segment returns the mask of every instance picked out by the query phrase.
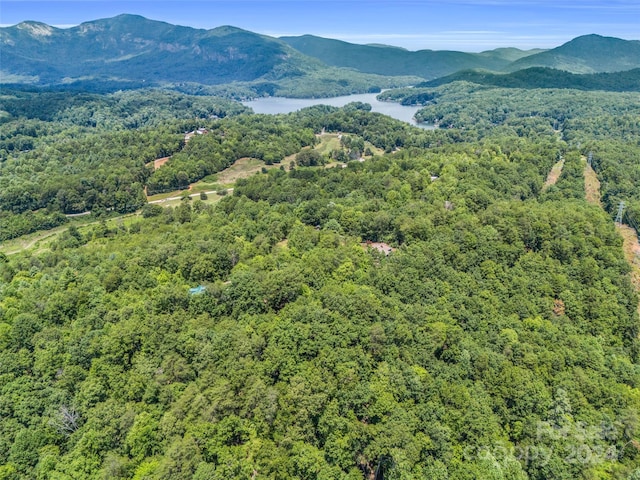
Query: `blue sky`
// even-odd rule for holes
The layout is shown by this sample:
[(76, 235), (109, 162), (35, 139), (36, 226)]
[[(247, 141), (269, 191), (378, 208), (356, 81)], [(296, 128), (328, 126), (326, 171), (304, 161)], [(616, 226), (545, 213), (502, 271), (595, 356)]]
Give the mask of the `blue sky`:
[(383, 43), (400, 46), (413, 50), (421, 49), (479, 51), (500, 47), (513, 46), (525, 49), (555, 47), (577, 36), (592, 33), (629, 39), (640, 39), (640, 0), (438, 0), (344, 0), (340, 1), (282, 0), (225, 1), (217, 0), (184, 1), (164, 0), (96, 1), (87, 0), (62, 1), (1, 0), (0, 5), (0, 25), (12, 25), (24, 20), (34, 20), (57, 26), (69, 26), (100, 18), (111, 17), (121, 13), (133, 13), (176, 24), (208, 29), (223, 25), (232, 25), (272, 36), (310, 34), (345, 40), (354, 43)]

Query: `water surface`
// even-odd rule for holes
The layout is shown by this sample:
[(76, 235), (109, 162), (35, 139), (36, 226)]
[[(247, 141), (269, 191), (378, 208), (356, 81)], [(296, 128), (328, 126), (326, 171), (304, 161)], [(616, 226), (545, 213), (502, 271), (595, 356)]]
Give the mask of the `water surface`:
[(273, 114), (290, 113), (308, 107), (321, 104), (340, 107), (352, 102), (361, 102), (371, 104), (373, 112), (381, 113), (421, 128), (430, 129), (436, 128), (432, 125), (416, 122), (413, 117), (420, 107), (414, 106), (404, 106), (394, 102), (381, 102), (375, 97), (379, 94), (373, 93), (368, 94), (358, 94), (336, 97), (313, 99), (303, 99), (283, 97), (266, 97), (244, 102), (241, 102), (246, 106), (251, 107), (255, 113), (268, 114)]

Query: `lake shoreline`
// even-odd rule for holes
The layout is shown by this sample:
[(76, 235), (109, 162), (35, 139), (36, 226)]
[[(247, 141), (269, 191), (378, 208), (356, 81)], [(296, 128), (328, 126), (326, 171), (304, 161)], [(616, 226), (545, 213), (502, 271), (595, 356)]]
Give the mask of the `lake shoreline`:
[(358, 102), (367, 103), (372, 106), (372, 111), (386, 115), (416, 127), (429, 130), (437, 129), (438, 127), (434, 125), (423, 123), (418, 123), (413, 116), (422, 107), (418, 106), (405, 106), (395, 102), (383, 101), (376, 99), (380, 92), (376, 93), (356, 94), (334, 97), (309, 99), (311, 98), (271, 97), (262, 97), (242, 102), (243, 105), (251, 108), (255, 113), (262, 114), (282, 114), (294, 112), (311, 106), (320, 105), (326, 105), (340, 107), (352, 102)]

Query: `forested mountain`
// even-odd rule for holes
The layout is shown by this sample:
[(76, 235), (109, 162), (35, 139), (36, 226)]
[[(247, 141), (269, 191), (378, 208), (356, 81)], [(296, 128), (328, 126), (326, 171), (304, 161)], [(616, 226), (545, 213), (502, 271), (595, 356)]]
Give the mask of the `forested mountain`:
[(450, 74), (464, 69), (481, 68), (492, 70), (502, 70), (516, 59), (530, 55), (539, 51), (528, 52), (516, 49), (499, 49), (478, 54), (452, 51), (435, 51), (429, 50), (409, 51), (395, 47), (380, 45), (361, 45), (309, 35), (294, 37), (281, 37), (282, 40), (306, 55), (317, 58), (329, 65), (352, 68), (364, 72), (385, 75), (413, 75), (428, 79), (432, 79)]
[(416, 85), (417, 88), (435, 87), (459, 81), (465, 81), (483, 85), (512, 88), (526, 88), (530, 89), (543, 88), (562, 88), (586, 90), (621, 91), (640, 91), (640, 68), (626, 71), (608, 73), (586, 74), (574, 74), (566, 71), (541, 67), (533, 67), (506, 74), (498, 74), (484, 71), (470, 70), (460, 72)]
[(494, 58), (500, 61), (504, 61), (513, 62), (524, 57), (544, 52), (544, 49), (539, 49), (523, 50), (516, 48), (511, 47), (509, 48), (498, 48), (491, 50), (485, 51), (478, 54), (484, 57)]
[[(413, 51), (382, 45), (360, 45), (308, 35), (278, 39), (229, 26), (206, 30), (177, 26), (132, 15), (121, 16), (89, 22), (67, 29), (56, 28), (40, 23), (27, 21), (10, 27), (0, 28), (0, 45), (2, 49), (0, 81), (5, 84), (34, 84), (96, 91), (170, 84), (189, 93), (224, 93), (237, 96), (282, 95), (299, 96), (327, 96), (409, 85), (471, 69), (512, 72), (534, 66), (550, 67), (576, 73), (587, 73), (629, 70), (640, 67), (640, 42), (591, 35), (578, 38), (550, 51), (525, 51), (509, 48), (476, 53), (425, 50)], [(232, 91), (227, 87), (211, 91), (211, 85), (222, 85), (235, 81)]]
[(208, 31), (176, 26), (131, 15), (121, 15), (114, 18), (92, 21), (67, 29), (60, 29), (33, 22), (25, 22), (0, 30), (0, 42), (3, 54), (2, 67), (3, 73), (38, 78), (40, 83), (57, 83), (64, 79), (90, 76), (152, 82), (179, 82), (190, 81), (208, 84), (214, 84), (232, 81), (249, 81), (270, 75), (275, 79), (288, 74), (299, 74), (320, 67), (319, 62), (302, 55), (278, 40), (231, 27), (221, 27)]
[(563, 70), (574, 73), (585, 73), (614, 72), (634, 69), (640, 67), (640, 41), (634, 40), (629, 41), (611, 37), (605, 37), (598, 35), (586, 35), (574, 39), (556, 48), (517, 60), (507, 67), (505, 71), (514, 71), (530, 67), (548, 67)]
[(394, 74), (417, 75), (429, 80), (452, 74), (461, 70), (474, 69), (482, 69), (496, 72), (503, 71), (512, 72), (533, 67), (547, 67), (574, 73), (590, 73), (624, 71), (640, 67), (640, 42), (593, 35), (579, 37), (559, 47), (546, 51), (535, 50), (501, 49), (479, 53), (470, 53), (424, 50), (413, 52), (392, 47), (359, 45), (308, 35), (296, 37), (281, 37), (290, 45), (309, 56), (315, 57), (330, 65), (354, 68), (359, 71), (389, 75)]
[(100, 90), (112, 90), (170, 84), (191, 90), (190, 84), (217, 85), (232, 82), (243, 82), (249, 86), (244, 92), (250, 96), (277, 92), (281, 80), (288, 93), (296, 93), (290, 84), (292, 80), (311, 85), (319, 95), (345, 94), (406, 84), (410, 81), (398, 77), (391, 79), (328, 67), (316, 59), (304, 55), (277, 39), (228, 26), (207, 30), (176, 26), (133, 15), (121, 15), (116, 17), (89, 22), (67, 29), (60, 29), (35, 22), (23, 22), (12, 27), (0, 28), (0, 45), (2, 49), (2, 63), (0, 67), (0, 82), (5, 83), (26, 83), (52, 85), (68, 89), (77, 84), (77, 89)]

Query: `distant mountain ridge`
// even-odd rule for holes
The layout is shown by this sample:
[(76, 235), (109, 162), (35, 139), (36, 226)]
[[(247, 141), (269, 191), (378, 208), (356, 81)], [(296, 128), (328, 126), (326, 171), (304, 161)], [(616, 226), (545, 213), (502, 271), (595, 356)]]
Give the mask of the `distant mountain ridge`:
[(419, 88), (431, 88), (458, 81), (465, 81), (478, 84), (498, 87), (531, 89), (538, 88), (567, 88), (583, 90), (624, 91), (640, 91), (640, 68), (626, 71), (618, 72), (587, 74), (577, 74), (545, 67), (533, 67), (506, 74), (499, 74), (483, 71), (471, 70), (461, 71), (454, 74), (416, 85)]
[(0, 29), (0, 45), (2, 49), (2, 73), (28, 77), (37, 76), (41, 83), (64, 81), (71, 78), (107, 76), (116, 79), (126, 79), (136, 81), (166, 81), (170, 82), (189, 81), (207, 84), (216, 84), (234, 81), (249, 81), (264, 77), (274, 79), (288, 75), (297, 75), (321, 67), (321, 62), (305, 56), (277, 39), (232, 27), (221, 27), (211, 30), (194, 29), (151, 20), (136, 15), (120, 15), (113, 18), (89, 22), (67, 29), (60, 29), (36, 22), (23, 22), (17, 25)]
[(630, 70), (640, 67), (640, 41), (634, 40), (626, 40), (592, 34), (578, 37), (556, 48), (549, 50), (514, 61), (504, 70), (511, 72), (531, 67), (547, 67), (580, 74), (613, 72)]
[(496, 50), (479, 53), (469, 53), (454, 51), (438, 51), (428, 50), (410, 51), (391, 46), (379, 45), (361, 45), (309, 35), (279, 38), (304, 54), (318, 59), (329, 65), (352, 68), (362, 72), (384, 75), (415, 75), (427, 79), (433, 79), (465, 69), (480, 68), (490, 70), (501, 70), (517, 59), (541, 52), (537, 50), (528, 52), (513, 48)]
[[(0, 28), (0, 83), (28, 83), (46, 85), (88, 84), (104, 81), (116, 84), (129, 82), (137, 85), (180, 84), (220, 85), (235, 82), (252, 82), (263, 85), (255, 90), (259, 94), (282, 91), (273, 85), (303, 85), (306, 94), (314, 94), (316, 86), (333, 82), (340, 88), (350, 81), (335, 77), (336, 69), (348, 76), (359, 76), (359, 89), (376, 87), (374, 75), (389, 77), (411, 76), (417, 84), (421, 79), (431, 80), (467, 70), (482, 70), (496, 72), (512, 72), (533, 67), (547, 67), (575, 73), (610, 72), (640, 68), (640, 42), (593, 35), (579, 37), (549, 51), (505, 48), (478, 53), (427, 50), (413, 51), (386, 45), (359, 45), (310, 35), (276, 38), (228, 26), (207, 30), (169, 24), (134, 15), (124, 14), (111, 18), (92, 21), (67, 29), (56, 28), (42, 23), (28, 21), (9, 27)], [(303, 83), (311, 77), (315, 84)]]
[(504, 48), (478, 53), (468, 53), (449, 51), (422, 50), (414, 52), (390, 47), (358, 45), (341, 41), (306, 35), (295, 37), (280, 37), (284, 41), (304, 54), (317, 58), (330, 65), (353, 68), (363, 72), (382, 74), (417, 75), (429, 80), (449, 75), (464, 70), (478, 69), (496, 72), (512, 72), (533, 67), (546, 67), (578, 74), (611, 72), (630, 70), (640, 67), (640, 41), (619, 39), (592, 34), (579, 37), (551, 50), (534, 50), (524, 51), (513, 48)]

